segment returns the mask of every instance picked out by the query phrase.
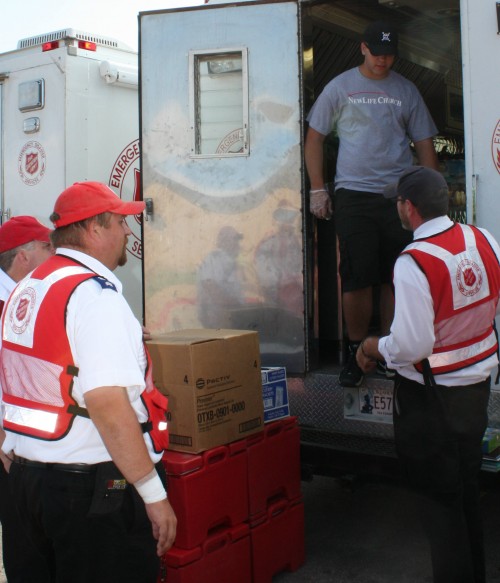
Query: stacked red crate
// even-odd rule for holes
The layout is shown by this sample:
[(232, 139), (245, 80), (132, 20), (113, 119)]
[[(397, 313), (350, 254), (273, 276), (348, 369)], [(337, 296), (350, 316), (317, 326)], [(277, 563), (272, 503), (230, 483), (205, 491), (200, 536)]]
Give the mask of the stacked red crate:
[(175, 546), (182, 549), (192, 549), (200, 545), (214, 532), (237, 525), (248, 520), (249, 511), (248, 506), (247, 457), (246, 444), (243, 440), (227, 445), (216, 447), (199, 454), (190, 454), (171, 451), (165, 452), (163, 459), (167, 475), (167, 486), (169, 500), (176, 514), (178, 522)]
[(164, 452), (163, 461), (167, 475), (168, 496), (178, 520), (176, 542), (162, 559), (162, 567), (158, 582), (179, 583), (232, 583), (236, 582), (251, 583), (251, 559), (248, 517), (248, 476), (246, 441), (239, 441), (227, 445), (216, 447), (199, 454), (190, 454), (172, 451)]
[(180, 549), (174, 546), (164, 557), (164, 570), (160, 575), (158, 582), (180, 583), (252, 583), (252, 577), (249, 529), (248, 524), (242, 523), (238, 525), (209, 535), (203, 544), (193, 549)]
[(272, 583), (273, 576), (284, 571), (296, 571), (304, 563), (305, 557), (304, 532), (304, 506), (301, 498), (292, 501), (281, 499), (270, 504), (265, 516), (261, 516), (259, 520), (251, 524), (250, 534), (251, 544), (252, 579), (253, 583)]
[(273, 576), (282, 571), (295, 571), (302, 565), (305, 559), (304, 524), (304, 509), (301, 491), (300, 460), (300, 430), (297, 417), (289, 417), (265, 425), (264, 431), (247, 438), (249, 503), (249, 518), (252, 559), (253, 583), (272, 583)]
[(176, 543), (163, 559), (163, 582), (176, 583), (271, 583), (272, 576), (282, 570), (297, 570), (304, 561), (304, 529), (303, 506), (300, 488), (300, 435), (296, 416), (270, 423), (259, 433), (242, 440), (197, 454), (166, 451), (163, 460), (167, 473), (169, 498), (178, 520)]
[(267, 424), (263, 431), (247, 438), (248, 462), (249, 513), (251, 522), (258, 520), (259, 516), (267, 513), (268, 506), (274, 501), (284, 499), (291, 501), (301, 497), (300, 452), (300, 432), (297, 417), (289, 417)]

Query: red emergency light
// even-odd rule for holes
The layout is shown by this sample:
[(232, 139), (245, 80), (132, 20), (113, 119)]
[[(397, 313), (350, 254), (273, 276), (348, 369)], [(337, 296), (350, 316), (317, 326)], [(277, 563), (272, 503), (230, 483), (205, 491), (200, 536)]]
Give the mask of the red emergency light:
[(42, 52), (50, 51), (59, 48), (59, 41), (57, 40), (53, 41), (51, 41), (43, 43), (42, 46)]
[(97, 47), (96, 43), (88, 41), (79, 40), (78, 43), (78, 48), (87, 50), (92, 51), (96, 51), (96, 47)]

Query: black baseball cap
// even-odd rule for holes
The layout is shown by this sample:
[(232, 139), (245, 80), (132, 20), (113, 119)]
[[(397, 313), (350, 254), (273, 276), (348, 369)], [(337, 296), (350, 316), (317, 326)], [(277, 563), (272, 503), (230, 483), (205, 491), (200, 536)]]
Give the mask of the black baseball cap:
[(414, 205), (418, 207), (419, 203), (428, 200), (435, 199), (440, 196), (442, 190), (442, 196), (448, 198), (448, 185), (442, 174), (435, 170), (427, 167), (419, 166), (412, 166), (403, 172), (398, 181), (386, 186), (383, 193), (385, 198), (395, 200), (398, 196), (405, 200), (410, 200)]
[(368, 47), (372, 55), (376, 56), (387, 55), (396, 55), (398, 47), (398, 33), (393, 24), (386, 21), (376, 21), (367, 26), (362, 36), (362, 40)]

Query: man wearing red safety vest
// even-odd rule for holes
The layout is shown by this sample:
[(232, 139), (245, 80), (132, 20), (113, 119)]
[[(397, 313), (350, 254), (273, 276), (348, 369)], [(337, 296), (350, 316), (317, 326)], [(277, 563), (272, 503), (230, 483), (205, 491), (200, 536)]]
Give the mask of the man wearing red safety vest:
[(2, 324), (1, 382), (3, 387), (4, 429), (16, 435), (10, 478), (23, 519), (52, 572), (53, 581), (89, 582), (140, 581), (155, 583), (159, 572), (159, 559), (174, 543), (177, 521), (166, 495), (162, 454), (168, 443), (166, 425), (166, 399), (152, 384), (150, 362), (143, 341), (143, 332), (121, 292), (121, 284), (112, 271), (126, 262), (126, 245), (130, 231), (125, 216), (141, 214), (145, 203), (123, 201), (104, 184), (83, 181), (66, 189), (56, 201), (51, 219), (55, 227), (51, 237), (57, 253), (18, 284), (5, 306)]
[(403, 173), (398, 182), (386, 188), (384, 195), (396, 203), (403, 227), (413, 232), (414, 238), (397, 260), (394, 270), (396, 308), (390, 334), (381, 338), (367, 337), (357, 351), (357, 362), (364, 371), (372, 370), (376, 359), (382, 358), (397, 372), (394, 391), (394, 431), (397, 454), (406, 476), (419, 494), (420, 514), (430, 544), (434, 583), (483, 583), (486, 579), (478, 481), (482, 458), (481, 443), (486, 428), (491, 373), (498, 365), (498, 345), (494, 322), (498, 310), (500, 287), (500, 248), (490, 233), (483, 229), (451, 222), (448, 216), (448, 186), (442, 175), (431, 169), (415, 166)]
[[(50, 230), (35, 218), (31, 216), (17, 216), (11, 218), (0, 227), (0, 317), (4, 305), (17, 282), (52, 255), (53, 251), (50, 241)], [(11, 462), (12, 441), (8, 439), (2, 444), (6, 452), (0, 451), (0, 457), (3, 463), (0, 467), (0, 519), (2, 526), (2, 555), (5, 573), (10, 583), (42, 583), (49, 581), (48, 574), (40, 563), (41, 557), (29, 539), (20, 521), (16, 505), (12, 497), (8, 472)], [(8, 437), (14, 437), (11, 433)]]

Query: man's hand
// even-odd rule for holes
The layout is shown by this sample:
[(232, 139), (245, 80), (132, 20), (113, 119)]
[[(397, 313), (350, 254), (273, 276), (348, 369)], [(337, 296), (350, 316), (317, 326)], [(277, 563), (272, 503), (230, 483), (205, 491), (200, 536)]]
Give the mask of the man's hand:
[(378, 350), (378, 338), (370, 337), (362, 341), (359, 345), (356, 354), (356, 360), (359, 367), (366, 373), (373, 371), (376, 367), (376, 360), (382, 358)]
[(150, 333), (149, 329), (144, 326), (142, 326), (143, 338), (144, 341), (148, 341), (152, 339), (151, 333)]
[[(0, 460), (2, 463), (6, 472), (9, 473), (11, 464), (12, 462), (12, 458), (13, 452), (10, 452), (9, 455), (5, 454), (1, 448), (0, 451)], [(5, 431), (0, 426), (0, 447), (2, 446), (5, 440), (6, 436)]]
[(177, 524), (177, 518), (167, 498), (160, 501), (145, 505), (147, 514), (152, 524), (153, 536), (158, 542), (157, 547), (157, 554), (160, 558), (171, 548), (175, 540)]
[(12, 451), (9, 455), (5, 454), (1, 449), (0, 451), (0, 459), (3, 465), (6, 472), (8, 473), (10, 472), (10, 468), (12, 461)]
[(322, 189), (317, 190), (310, 190), (310, 211), (316, 218), (329, 220), (332, 216), (333, 212), (332, 202), (330, 197), (327, 191)]

